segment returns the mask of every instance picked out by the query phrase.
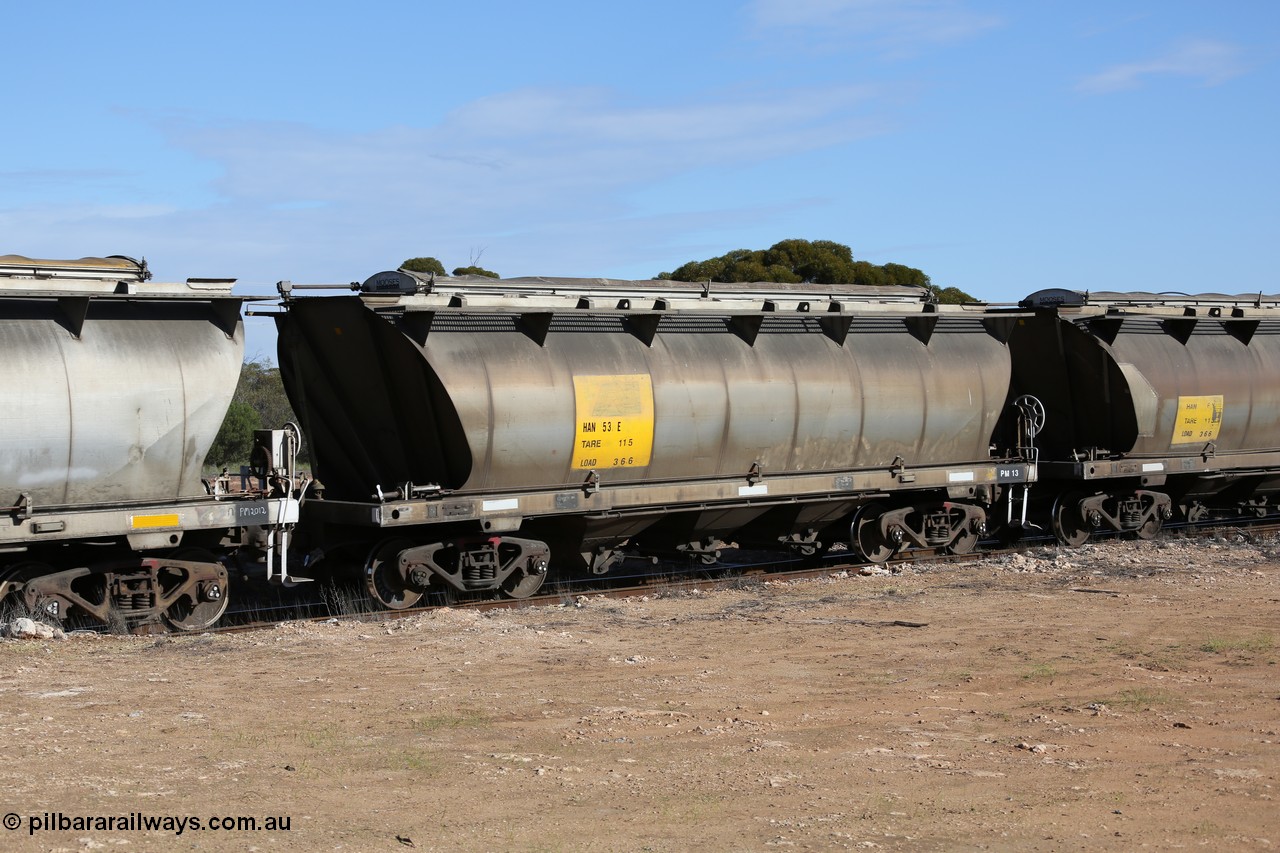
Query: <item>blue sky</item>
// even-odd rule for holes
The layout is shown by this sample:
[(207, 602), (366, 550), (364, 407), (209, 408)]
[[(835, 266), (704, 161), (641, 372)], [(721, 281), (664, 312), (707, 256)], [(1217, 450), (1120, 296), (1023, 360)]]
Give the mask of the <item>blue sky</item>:
[[(542, 274), (645, 278), (690, 261), (795, 237), (848, 243), (858, 259), (918, 266), (936, 282), (994, 301), (1011, 301), (1041, 287), (1232, 292), (1280, 292), (1280, 4), (1272, 0), (1061, 2), (977, 0), (757, 0), (616, 4), (593, 2), (230, 2), (202, 4), (123, 2), (12, 4), (6, 10), (4, 94), (11, 125), (0, 141), (0, 252), (55, 258), (118, 253), (146, 257), (158, 278), (237, 276), (242, 292), (274, 292), (274, 281), (357, 281), (414, 255), (435, 255), (451, 268), (473, 260), (506, 276)], [(272, 356), (270, 322), (252, 320), (248, 354)]]

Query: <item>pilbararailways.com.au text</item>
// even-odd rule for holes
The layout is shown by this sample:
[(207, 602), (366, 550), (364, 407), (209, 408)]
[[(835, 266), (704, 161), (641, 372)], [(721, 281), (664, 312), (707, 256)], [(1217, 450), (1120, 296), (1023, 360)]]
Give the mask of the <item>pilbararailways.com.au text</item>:
[(1, 820), (5, 829), (15, 831), (25, 826), (29, 836), (40, 832), (75, 832), (98, 831), (137, 832), (159, 831), (170, 832), (177, 836), (189, 831), (229, 831), (252, 832), (268, 831), (287, 832), (291, 830), (291, 816), (266, 816), (260, 817), (227, 815), (202, 817), (186, 815), (155, 815), (136, 812), (114, 815), (92, 815), (52, 812), (23, 816), (10, 812)]

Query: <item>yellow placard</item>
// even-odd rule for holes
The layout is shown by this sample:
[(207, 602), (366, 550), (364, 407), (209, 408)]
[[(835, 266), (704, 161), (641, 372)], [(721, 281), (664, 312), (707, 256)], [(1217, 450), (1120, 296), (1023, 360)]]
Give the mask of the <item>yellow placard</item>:
[(648, 466), (651, 457), (654, 429), (654, 407), (651, 377), (647, 374), (626, 375), (574, 376), (574, 383), (577, 418), (572, 467), (583, 470)]
[(1208, 396), (1179, 396), (1178, 401), (1178, 412), (1172, 440), (1172, 445), (1200, 443), (1217, 440), (1220, 432), (1224, 408), (1224, 395), (1210, 395)]
[(161, 514), (159, 515), (138, 515), (130, 517), (131, 527), (134, 529), (149, 529), (167, 527), (176, 527), (180, 525), (180, 516), (177, 514)]

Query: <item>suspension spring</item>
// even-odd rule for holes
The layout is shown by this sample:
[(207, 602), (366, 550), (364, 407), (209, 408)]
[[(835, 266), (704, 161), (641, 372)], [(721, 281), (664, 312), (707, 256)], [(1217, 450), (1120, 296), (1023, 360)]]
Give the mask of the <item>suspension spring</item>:
[(154, 594), (147, 592), (117, 593), (113, 598), (113, 603), (118, 610), (126, 612), (139, 612), (151, 610), (155, 605)]

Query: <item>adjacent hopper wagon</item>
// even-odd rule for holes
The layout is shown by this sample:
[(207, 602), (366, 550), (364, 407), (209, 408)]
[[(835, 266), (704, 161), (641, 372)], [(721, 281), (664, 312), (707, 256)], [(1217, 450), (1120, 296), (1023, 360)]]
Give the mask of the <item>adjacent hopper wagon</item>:
[(1274, 511), (1280, 487), (1280, 297), (1260, 295), (1097, 293), (1053, 289), (1035, 292), (1020, 304), (1034, 316), (1019, 318), (1011, 336), (1015, 389), (1042, 399), (1048, 416), (1039, 438), (1041, 495), (1053, 502), (1047, 509), (1054, 534), (1065, 544), (1081, 544), (1096, 530), (1129, 531), (1147, 539), (1169, 519), (1202, 521), (1214, 514), (1262, 516)]
[(52, 261), (0, 256), (0, 385), (0, 483), (0, 598), (13, 595), (30, 608), (62, 619), (75, 611), (100, 622), (165, 620), (178, 629), (201, 629), (215, 622), (226, 607), (227, 568), (212, 554), (228, 529), (286, 519), (282, 503), (211, 495), (201, 478), (202, 467), (235, 389), (243, 353), (242, 298), (232, 295), (233, 280), (193, 279), (174, 284), (153, 283), (144, 263), (121, 257)]

